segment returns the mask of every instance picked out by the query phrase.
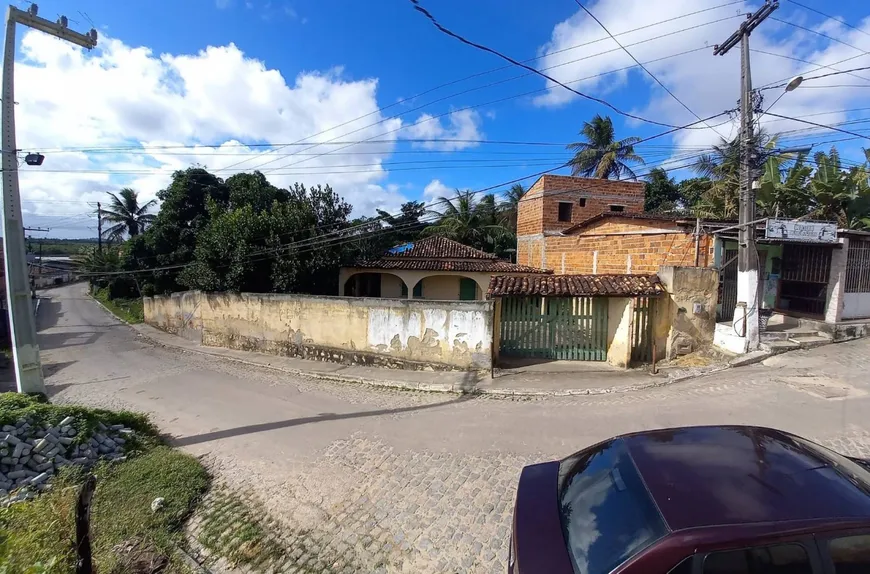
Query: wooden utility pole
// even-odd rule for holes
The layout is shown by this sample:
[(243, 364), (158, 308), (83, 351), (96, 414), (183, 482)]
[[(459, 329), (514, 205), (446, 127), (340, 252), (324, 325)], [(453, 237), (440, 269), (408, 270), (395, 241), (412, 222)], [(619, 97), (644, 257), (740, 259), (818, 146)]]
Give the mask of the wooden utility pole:
[(753, 113), (753, 100), (751, 74), (749, 40), (751, 32), (780, 6), (777, 0), (766, 0), (763, 6), (748, 16), (738, 29), (721, 44), (714, 47), (714, 55), (724, 55), (739, 43), (741, 48), (741, 86), (740, 109), (741, 113), (739, 207), (738, 234), (738, 302), (734, 317), (734, 328), (746, 339), (746, 351), (756, 350), (760, 344), (758, 255), (755, 240), (756, 219), (755, 215), (756, 201), (753, 185), (754, 156), (757, 155), (754, 145), (752, 117)]

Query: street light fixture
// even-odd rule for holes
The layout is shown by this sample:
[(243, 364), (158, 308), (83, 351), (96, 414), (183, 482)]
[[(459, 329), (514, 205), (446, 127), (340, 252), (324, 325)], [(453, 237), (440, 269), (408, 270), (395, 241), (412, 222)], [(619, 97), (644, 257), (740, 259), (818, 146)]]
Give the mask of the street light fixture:
[(791, 92), (798, 88), (802, 83), (804, 79), (803, 76), (798, 75), (791, 79), (785, 87), (785, 92)]
[(25, 163), (30, 166), (41, 166), (45, 158), (44, 154), (38, 153), (27, 153), (24, 159)]

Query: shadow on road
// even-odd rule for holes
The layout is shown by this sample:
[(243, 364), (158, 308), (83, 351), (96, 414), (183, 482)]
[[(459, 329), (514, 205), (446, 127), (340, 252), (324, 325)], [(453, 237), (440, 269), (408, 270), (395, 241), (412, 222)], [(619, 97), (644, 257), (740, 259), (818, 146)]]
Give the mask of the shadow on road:
[(61, 310), (61, 303), (59, 300), (42, 296), (40, 303), (39, 310), (36, 317), (36, 325), (37, 331), (41, 331), (53, 327), (57, 325), (58, 321), (64, 314)]
[(473, 399), (473, 395), (463, 394), (457, 398), (437, 403), (408, 407), (375, 410), (342, 414), (326, 413), (315, 416), (244, 426), (186, 437), (173, 437), (169, 439), (172, 446), (180, 447), (187, 446), (244, 435), (315, 423), (403, 413), (417, 411), (457, 404)]

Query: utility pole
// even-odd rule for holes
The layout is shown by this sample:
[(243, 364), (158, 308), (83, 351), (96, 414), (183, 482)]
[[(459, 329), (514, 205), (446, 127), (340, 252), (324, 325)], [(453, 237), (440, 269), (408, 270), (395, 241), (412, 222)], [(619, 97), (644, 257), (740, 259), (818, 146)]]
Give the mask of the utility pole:
[(753, 112), (753, 101), (749, 41), (751, 32), (779, 7), (778, 0), (766, 0), (764, 5), (754, 13), (748, 15), (737, 31), (721, 44), (714, 47), (714, 55), (724, 55), (739, 43), (741, 50), (741, 86), (740, 109), (741, 116), (740, 153), (741, 164), (740, 169), (738, 234), (738, 263), (737, 305), (734, 316), (734, 329), (745, 338), (746, 352), (758, 349), (760, 344), (758, 255), (756, 245), (756, 201), (753, 180), (754, 159), (755, 155), (752, 118)]
[(17, 388), (19, 392), (45, 392), (36, 335), (35, 320), (31, 306), (20, 200), (14, 110), (14, 61), (16, 45), (15, 24), (22, 24), (88, 49), (95, 47), (97, 36), (95, 29), (83, 34), (69, 30), (67, 18), (62, 15), (56, 23), (37, 16), (38, 6), (32, 3), (26, 12), (11, 5), (8, 9), (4, 53), (2, 86), (2, 181), (4, 247), (7, 296)]
[(97, 224), (98, 234), (98, 252), (102, 254), (102, 222), (101, 207), (101, 203), (97, 201), (97, 212), (98, 220)]

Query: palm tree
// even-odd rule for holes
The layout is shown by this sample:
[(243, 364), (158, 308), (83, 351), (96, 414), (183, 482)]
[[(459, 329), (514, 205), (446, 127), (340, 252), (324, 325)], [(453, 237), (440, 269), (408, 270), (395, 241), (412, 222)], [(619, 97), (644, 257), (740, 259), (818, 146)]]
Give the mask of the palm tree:
[(638, 179), (630, 164), (644, 164), (642, 157), (635, 153), (633, 145), (641, 139), (637, 137), (629, 137), (622, 140), (616, 140), (612, 121), (609, 116), (604, 117), (597, 115), (589, 122), (585, 122), (580, 134), (585, 137), (585, 141), (570, 144), (566, 148), (575, 152), (575, 156), (569, 161), (574, 176), (593, 177), (603, 179), (620, 178), (624, 175), (631, 179)]
[(500, 219), (495, 197), (491, 194), (483, 196), (479, 201), (475, 200), (474, 194), (471, 190), (461, 191), (457, 190), (455, 198), (440, 198), (436, 201), (444, 207), (439, 211), (432, 210), (429, 212), (437, 217), (437, 221), (424, 229), (422, 233), (427, 236), (438, 235), (480, 249), (497, 253), (513, 237), (511, 232)]
[(518, 205), (527, 190), (522, 184), (518, 183), (512, 186), (502, 197), (502, 202), (500, 206), (501, 217), (505, 225), (514, 232), (516, 231), (518, 210)]
[(125, 233), (131, 237), (135, 236), (144, 231), (147, 225), (154, 221), (155, 215), (147, 212), (158, 203), (153, 199), (140, 206), (138, 200), (138, 193), (130, 188), (122, 188), (118, 194), (107, 192), (111, 198), (109, 206), (101, 211), (102, 223), (111, 225), (102, 231), (102, 235), (110, 241), (123, 238)]

